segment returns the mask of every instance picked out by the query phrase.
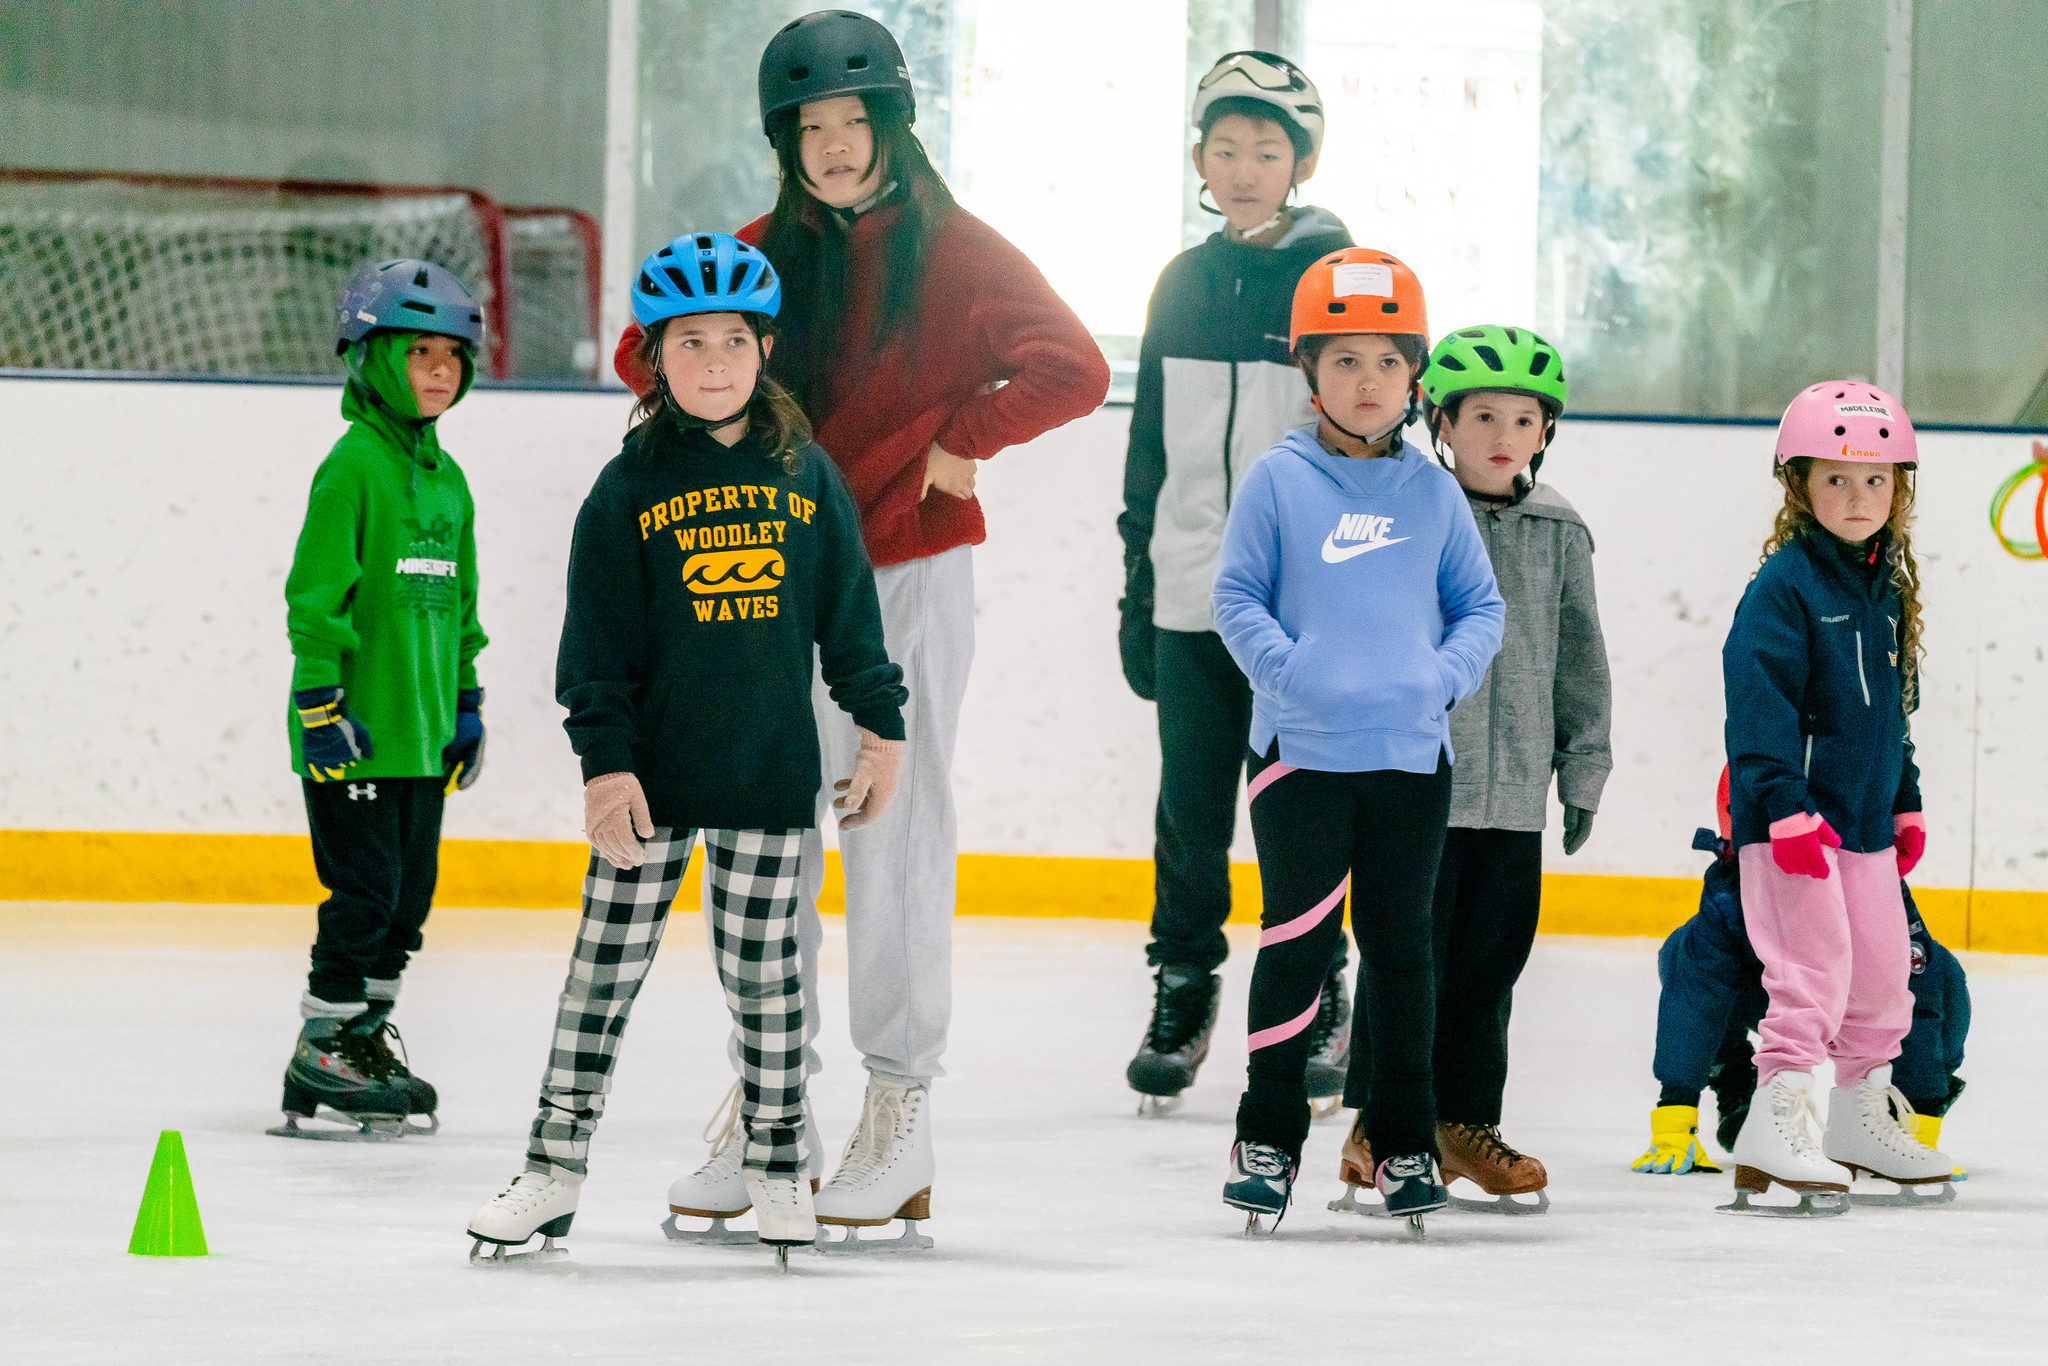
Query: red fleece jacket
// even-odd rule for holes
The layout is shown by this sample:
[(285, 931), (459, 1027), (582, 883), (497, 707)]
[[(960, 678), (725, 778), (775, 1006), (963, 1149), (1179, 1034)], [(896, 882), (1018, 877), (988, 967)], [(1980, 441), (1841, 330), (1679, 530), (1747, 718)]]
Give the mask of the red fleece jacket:
[[(981, 460), (1093, 411), (1105, 399), (1111, 374), (1089, 332), (1021, 252), (969, 212), (949, 210), (930, 245), (917, 323), (869, 359), (864, 343), (841, 345), (828, 371), (826, 413), (814, 436), (842, 470), (858, 509), (867, 550), (877, 568), (922, 558), (987, 539), (979, 500), (954, 498), (936, 490), (920, 502), (927, 449), (935, 441), (953, 455)], [(898, 210), (885, 204), (855, 220), (848, 245), (849, 291), (842, 335), (865, 339), (880, 306), (886, 232)], [(643, 333), (636, 323), (619, 339), (614, 370), (637, 395), (652, 390), (653, 378), (632, 355)], [(757, 245), (768, 224), (765, 214), (735, 234)]]

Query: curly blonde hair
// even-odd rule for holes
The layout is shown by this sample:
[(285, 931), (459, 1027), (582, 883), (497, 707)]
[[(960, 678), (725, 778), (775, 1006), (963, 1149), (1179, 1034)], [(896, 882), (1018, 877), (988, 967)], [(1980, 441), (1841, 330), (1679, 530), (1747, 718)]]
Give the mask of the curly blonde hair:
[[(1919, 662), (1924, 652), (1918, 571), (1910, 540), (1914, 505), (1914, 472), (1895, 465), (1892, 504), (1883, 532), (1891, 580), (1901, 599), (1900, 647), (1903, 664), (1902, 697), (1905, 710), (1910, 713), (1916, 706)], [(1760, 563), (1796, 540), (1810, 534), (1826, 534), (1813, 511), (1809, 482), (1815, 460), (1796, 456), (1774, 470), (1784, 489), (1784, 502), (1776, 513), (1773, 529), (1761, 548)]]

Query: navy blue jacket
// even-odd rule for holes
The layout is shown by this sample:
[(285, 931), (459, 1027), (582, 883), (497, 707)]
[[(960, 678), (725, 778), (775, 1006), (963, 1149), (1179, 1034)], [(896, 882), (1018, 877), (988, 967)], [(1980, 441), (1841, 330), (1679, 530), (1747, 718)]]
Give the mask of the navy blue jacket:
[(1848, 852), (1876, 853), (1893, 847), (1893, 814), (1921, 809), (1918, 776), (1902, 703), (1901, 604), (1879, 543), (1874, 565), (1870, 546), (1853, 547), (1818, 529), (1775, 551), (1747, 587), (1722, 652), (1727, 711), (1725, 741), (1730, 768), (1734, 842), (1739, 847), (1768, 841), (1770, 824), (1798, 814), (1818, 812), (1840, 836)]

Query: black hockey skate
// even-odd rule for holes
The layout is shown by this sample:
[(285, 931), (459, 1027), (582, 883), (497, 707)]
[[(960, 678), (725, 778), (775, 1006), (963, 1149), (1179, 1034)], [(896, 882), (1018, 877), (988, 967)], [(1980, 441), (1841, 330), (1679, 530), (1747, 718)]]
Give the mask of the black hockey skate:
[(1717, 1120), (1715, 1134), (1722, 1151), (1732, 1151), (1749, 1111), (1757, 1083), (1757, 1074), (1747, 1034), (1739, 1034), (1724, 1043), (1709, 1072), (1709, 1084), (1716, 1098)]
[[(1296, 1173), (1296, 1164), (1288, 1154), (1274, 1145), (1241, 1139), (1233, 1145), (1230, 1169), (1222, 1192), (1225, 1204), (1247, 1212), (1245, 1233), (1248, 1237), (1275, 1231), (1289, 1206)], [(1270, 1216), (1273, 1222), (1262, 1230), (1259, 1221), (1262, 1216)]]
[[(354, 1141), (389, 1141), (405, 1136), (412, 1102), (412, 1092), (390, 1075), (369, 1036), (350, 1027), (356, 1022), (317, 1017), (306, 1021), (285, 1075), (283, 1097), (284, 1123), (265, 1132), (282, 1137)], [(319, 1117), (322, 1106), (331, 1113), (324, 1118), (342, 1123), (323, 1123)]]
[(1155, 976), (1155, 1004), (1143, 1044), (1127, 1068), (1127, 1081), (1141, 1096), (1138, 1112), (1142, 1116), (1149, 1107), (1163, 1114), (1194, 1080), (1209, 1050), (1220, 998), (1220, 981), (1215, 974), (1173, 965), (1161, 965)]
[(1340, 1112), (1349, 1063), (1351, 1035), (1350, 1025), (1351, 1007), (1342, 968), (1330, 970), (1323, 984), (1316, 1018), (1309, 1031), (1309, 1057), (1305, 1070), (1305, 1081), (1313, 1118), (1319, 1121)]
[[(364, 1014), (348, 1022), (347, 1030), (361, 1034), (382, 1075), (405, 1090), (409, 1098), (407, 1134), (431, 1134), (438, 1131), (438, 1096), (434, 1086), (410, 1071), (403, 1039), (388, 1018), (395, 1002), (373, 998)], [(425, 1116), (425, 1124), (413, 1123), (410, 1116)], [(393, 1052), (391, 1043), (397, 1044), (397, 1052)]]

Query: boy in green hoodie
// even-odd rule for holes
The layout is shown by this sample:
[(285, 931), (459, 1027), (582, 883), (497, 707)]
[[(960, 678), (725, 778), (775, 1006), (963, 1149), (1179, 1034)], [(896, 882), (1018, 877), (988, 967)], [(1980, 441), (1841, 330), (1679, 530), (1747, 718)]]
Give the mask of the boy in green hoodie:
[[(388, 1020), (410, 952), (418, 950), (435, 883), (443, 799), (474, 782), (481, 768), (485, 738), (474, 658), (488, 641), (478, 622), (473, 502), (461, 469), (440, 449), (434, 423), (468, 391), (483, 330), (481, 310), (459, 280), (440, 266), (414, 259), (364, 263), (342, 299), (336, 346), (350, 367), (341, 410), (351, 424), (316, 473), (285, 593), (294, 663), (289, 731), (294, 768), (302, 776), (316, 870), (330, 897), (321, 905), (299, 1040), (285, 1077), (281, 1137), (389, 1137), (407, 1131), (407, 1115), (434, 1115), (435, 1088), (412, 1075), (386, 1041), (398, 1036)], [(323, 1104), (350, 1120), (354, 1129), (300, 1128)]]

